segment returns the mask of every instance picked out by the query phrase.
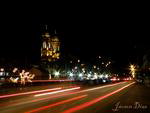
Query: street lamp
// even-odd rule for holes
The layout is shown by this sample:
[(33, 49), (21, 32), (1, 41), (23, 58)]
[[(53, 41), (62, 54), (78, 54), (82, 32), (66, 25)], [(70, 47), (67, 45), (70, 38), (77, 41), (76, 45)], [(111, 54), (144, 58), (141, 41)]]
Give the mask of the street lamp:
[(71, 73), (68, 75), (72, 77), (73, 75), (73, 73)]
[(55, 72), (55, 76), (58, 76), (60, 73), (59, 72)]
[(78, 64), (80, 61), (81, 60), (78, 60)]
[(94, 65), (93, 67), (95, 70), (96, 66), (96, 65)]
[(80, 72), (79, 77), (82, 77), (84, 75), (81, 73)]
[(4, 69), (5, 68), (1, 68), (0, 71), (2, 71), (3, 73)]

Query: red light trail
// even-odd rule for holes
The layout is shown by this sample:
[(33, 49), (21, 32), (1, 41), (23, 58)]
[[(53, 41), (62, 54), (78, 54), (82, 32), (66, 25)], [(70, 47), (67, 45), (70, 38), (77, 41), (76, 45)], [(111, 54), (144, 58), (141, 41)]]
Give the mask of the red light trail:
[(42, 110), (44, 110), (48, 108), (54, 107), (62, 104), (76, 100), (86, 97), (88, 95), (80, 95), (82, 96), (78, 96), (67, 100), (61, 101), (53, 104), (47, 105), (49, 106), (44, 106), (30, 111), (24, 113), (31, 113), (38, 112)]
[(100, 97), (93, 100), (80, 105), (73, 108), (71, 108), (63, 112), (60, 113), (73, 113), (74, 112), (82, 109), (92, 105), (110, 96), (118, 92), (119, 92), (127, 87), (128, 87), (136, 82), (132, 82), (134, 83), (131, 83), (119, 89), (105, 95)]

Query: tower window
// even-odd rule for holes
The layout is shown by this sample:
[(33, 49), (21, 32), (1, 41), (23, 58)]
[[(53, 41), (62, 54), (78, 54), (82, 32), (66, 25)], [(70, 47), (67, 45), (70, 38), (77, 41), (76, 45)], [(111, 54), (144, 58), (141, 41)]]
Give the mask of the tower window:
[(46, 42), (43, 42), (43, 48), (46, 48)]
[(48, 42), (48, 47), (51, 48), (50, 42), (49, 44)]

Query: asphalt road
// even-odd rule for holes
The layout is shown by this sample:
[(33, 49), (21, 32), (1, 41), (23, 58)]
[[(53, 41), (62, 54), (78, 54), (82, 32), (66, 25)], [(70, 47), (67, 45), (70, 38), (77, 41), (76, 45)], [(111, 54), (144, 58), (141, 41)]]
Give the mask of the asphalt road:
[(130, 112), (137, 113), (150, 113), (150, 88), (147, 88), (144, 86), (134, 83), (134, 81), (129, 81), (127, 82), (123, 82), (110, 84), (91, 87), (77, 86), (59, 87), (43, 90), (39, 92), (31, 92), (19, 94), (11, 96), (7, 94), (0, 95), (0, 113), (132, 113)]

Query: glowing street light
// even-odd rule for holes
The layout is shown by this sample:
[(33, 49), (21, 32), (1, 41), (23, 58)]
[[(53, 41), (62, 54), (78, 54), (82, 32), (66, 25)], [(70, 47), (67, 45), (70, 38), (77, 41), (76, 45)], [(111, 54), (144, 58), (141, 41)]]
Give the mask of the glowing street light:
[(86, 75), (89, 77), (91, 77), (91, 74)]
[(93, 67), (95, 70), (96, 66), (96, 65), (94, 65)]
[(1, 68), (0, 71), (4, 71), (4, 68)]
[(105, 78), (108, 78), (108, 75), (106, 73)]
[(80, 72), (79, 77), (82, 77), (84, 75), (81, 73)]
[(78, 64), (80, 61), (81, 60), (78, 60)]
[(55, 76), (59, 76), (60, 73), (59, 72), (55, 72)]
[(103, 78), (103, 75), (98, 76), (101, 78)]
[(72, 77), (73, 75), (73, 73), (71, 73), (68, 75)]
[(75, 69), (79, 68), (77, 67), (76, 65)]

